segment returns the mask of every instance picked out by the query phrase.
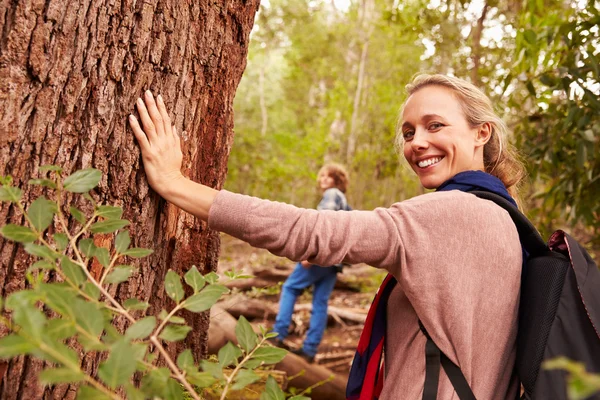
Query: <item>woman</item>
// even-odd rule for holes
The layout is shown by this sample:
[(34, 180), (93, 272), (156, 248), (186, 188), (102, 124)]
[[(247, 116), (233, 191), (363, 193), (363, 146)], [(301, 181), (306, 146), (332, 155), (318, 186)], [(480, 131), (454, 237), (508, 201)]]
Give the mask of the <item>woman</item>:
[[(420, 324), (443, 353), (459, 367), (474, 395), (480, 399), (505, 399), (516, 395), (518, 383), (512, 376), (515, 354), (522, 252), (515, 226), (507, 213), (493, 203), (466, 192), (477, 188), (494, 192), (511, 200), (522, 174), (520, 165), (503, 142), (506, 131), (504, 124), (493, 112), (489, 99), (473, 85), (454, 77), (421, 75), (408, 88), (409, 96), (402, 110), (399, 134), (405, 157), (424, 187), (438, 191), (370, 211), (337, 212), (309, 210), (212, 189), (184, 178), (180, 171), (182, 157), (178, 138), (160, 96), (157, 105), (149, 92), (137, 104), (143, 129), (132, 115), (129, 120), (140, 146), (150, 185), (167, 200), (208, 222), (210, 227), (238, 237), (256, 247), (263, 247), (278, 255), (322, 265), (363, 262), (390, 271), (371, 308), (350, 376), (347, 393), (350, 399), (420, 399), (423, 395), (426, 372), (425, 348), (428, 341)], [(438, 399), (458, 399), (444, 370), (439, 371)]]
[[(305, 260), (297, 263), (294, 270), (286, 280), (282, 287), (279, 309), (273, 329), (278, 336), (272, 339), (271, 343), (277, 346), (287, 348), (283, 341), (287, 337), (295, 304), (298, 296), (308, 287), (314, 286), (312, 303), (313, 305), (309, 327), (302, 348), (292, 351), (309, 362), (313, 362), (326, 327), (328, 302), (336, 281), (338, 270), (335, 266), (324, 266), (314, 265)], [(345, 194), (348, 182), (348, 175), (344, 167), (335, 163), (328, 163), (319, 170), (317, 177), (318, 188), (322, 192), (323, 196), (317, 207), (317, 210), (350, 211)]]

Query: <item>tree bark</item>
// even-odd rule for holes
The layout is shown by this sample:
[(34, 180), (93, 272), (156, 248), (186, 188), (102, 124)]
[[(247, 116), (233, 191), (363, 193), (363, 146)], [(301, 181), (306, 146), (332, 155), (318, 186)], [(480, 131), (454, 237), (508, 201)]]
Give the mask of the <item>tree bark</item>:
[[(101, 183), (93, 193), (95, 200), (124, 207), (124, 218), (131, 221), (132, 246), (154, 248), (155, 254), (139, 262), (138, 274), (112, 292), (121, 300), (136, 297), (151, 302), (150, 315), (174, 306), (163, 290), (164, 276), (169, 268), (182, 273), (193, 265), (206, 272), (215, 271), (219, 252), (219, 236), (193, 217), (166, 203), (150, 189), (146, 181), (137, 144), (126, 122), (128, 113), (133, 112), (135, 100), (147, 89), (162, 94), (183, 141), (184, 173), (192, 179), (219, 189), (224, 182), (227, 161), (233, 138), (233, 98), (245, 67), (249, 38), (259, 0), (232, 0), (220, 2), (180, 0), (18, 0), (2, 0), (0, 7), (0, 175), (12, 175), (17, 186), (23, 187), (30, 178), (37, 178), (40, 165), (52, 164), (61, 166), (67, 174), (77, 169), (93, 167), (103, 171)], [(75, 390), (67, 384), (43, 389), (36, 381), (44, 363), (21, 356), (0, 367), (0, 399), (74, 398)], [(25, 287), (24, 273), (31, 261), (20, 246), (0, 239), (0, 293), (3, 297)], [(193, 328), (184, 344), (167, 347), (172, 354), (183, 346), (191, 348), (197, 358), (205, 356), (207, 347), (208, 314), (199, 315), (183, 314)], [(23, 223), (23, 217), (14, 206), (0, 204), (1, 223)], [(93, 374), (97, 369), (99, 355), (83, 358), (82, 368)], [(33, 201), (42, 191), (27, 188), (24, 193), (25, 202)]]

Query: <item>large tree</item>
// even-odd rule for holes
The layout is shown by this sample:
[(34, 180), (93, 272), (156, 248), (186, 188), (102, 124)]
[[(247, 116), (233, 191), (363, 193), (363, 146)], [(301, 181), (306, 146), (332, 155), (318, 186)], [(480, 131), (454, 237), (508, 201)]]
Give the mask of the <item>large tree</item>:
[[(102, 170), (104, 177), (92, 196), (102, 203), (122, 206), (136, 246), (156, 249), (155, 253), (140, 264), (138, 276), (112, 290), (119, 300), (134, 296), (150, 302), (153, 311), (157, 313), (172, 301), (163, 292), (163, 278), (169, 267), (181, 273), (195, 264), (206, 272), (216, 269), (220, 238), (202, 223), (161, 200), (147, 185), (137, 146), (125, 120), (146, 88), (162, 95), (183, 138), (185, 173), (193, 179), (216, 188), (222, 186), (233, 135), (232, 101), (245, 66), (250, 32), (259, 0), (234, 0), (219, 2), (182, 0), (112, 0), (78, 1), (2, 0), (0, 8), (0, 175), (12, 175), (18, 187), (39, 176), (39, 167), (48, 164), (60, 165), (66, 172), (91, 167)], [(65, 385), (44, 389), (35, 381), (43, 362), (21, 357), (0, 366), (0, 399), (73, 398), (75, 392)], [(17, 244), (0, 239), (0, 293), (3, 297), (26, 286), (24, 273), (31, 260)], [(193, 329), (185, 343), (198, 355), (205, 355), (208, 317), (194, 318), (187, 318)], [(22, 224), (24, 218), (16, 207), (3, 203), (0, 207), (0, 222)], [(85, 358), (82, 367), (92, 373), (100, 360)], [(37, 197), (39, 188), (24, 191), (24, 201)], [(101, 267), (92, 263), (91, 272), (97, 275)]]

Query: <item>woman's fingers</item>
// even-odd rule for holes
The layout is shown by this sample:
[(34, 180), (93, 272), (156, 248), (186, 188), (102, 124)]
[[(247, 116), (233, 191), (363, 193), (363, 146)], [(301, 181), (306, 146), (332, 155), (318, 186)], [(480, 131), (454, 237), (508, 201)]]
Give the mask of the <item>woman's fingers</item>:
[(144, 151), (148, 148), (149, 144), (148, 139), (145, 132), (142, 129), (139, 124), (138, 120), (132, 115), (130, 115), (129, 118), (129, 123), (138, 142), (143, 151)]
[(155, 100), (150, 90), (145, 91), (145, 104), (154, 127), (156, 133), (158, 137), (165, 134), (165, 128), (163, 118), (158, 108)]
[(166, 108), (164, 101), (161, 95), (157, 95), (157, 102), (158, 110), (160, 113), (163, 124), (164, 131), (167, 136), (171, 136), (172, 135), (171, 124), (171, 120)]
[(151, 118), (144, 102), (141, 98), (137, 98), (136, 105), (144, 131), (147, 137), (150, 142), (156, 138), (156, 130), (153, 122)]
[(172, 130), (175, 142), (178, 147), (181, 148), (180, 139), (180, 138), (177, 131), (175, 126), (173, 124), (172, 129)]

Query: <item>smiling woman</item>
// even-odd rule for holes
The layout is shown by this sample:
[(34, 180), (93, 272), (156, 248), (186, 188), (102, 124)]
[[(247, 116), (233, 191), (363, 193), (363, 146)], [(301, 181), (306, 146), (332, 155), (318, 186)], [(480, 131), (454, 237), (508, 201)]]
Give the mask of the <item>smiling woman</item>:
[[(463, 392), (459, 398), (503, 399), (516, 397), (519, 381), (512, 375), (516, 353), (517, 318), (522, 262), (522, 251), (517, 231), (509, 215), (493, 203), (468, 193), (475, 190), (492, 192), (515, 204), (516, 188), (522, 176), (520, 164), (503, 141), (506, 131), (502, 122), (493, 112), (489, 99), (474, 86), (460, 79), (436, 75), (421, 75), (408, 87), (409, 97), (403, 109), (399, 138), (405, 156), (423, 185), (437, 191), (370, 211), (337, 212), (329, 210), (311, 210), (214, 189), (191, 181), (181, 174), (180, 144), (163, 101), (149, 93), (137, 103), (142, 125), (132, 116), (130, 122), (141, 149), (149, 184), (165, 199), (208, 222), (210, 227), (292, 260), (318, 265), (365, 263), (389, 271), (373, 302), (358, 347), (347, 386), (347, 399), (453, 399), (456, 381), (451, 383), (445, 371), (449, 362), (458, 374)], [(425, 351), (433, 348), (448, 362), (431, 368), (426, 363)]]

